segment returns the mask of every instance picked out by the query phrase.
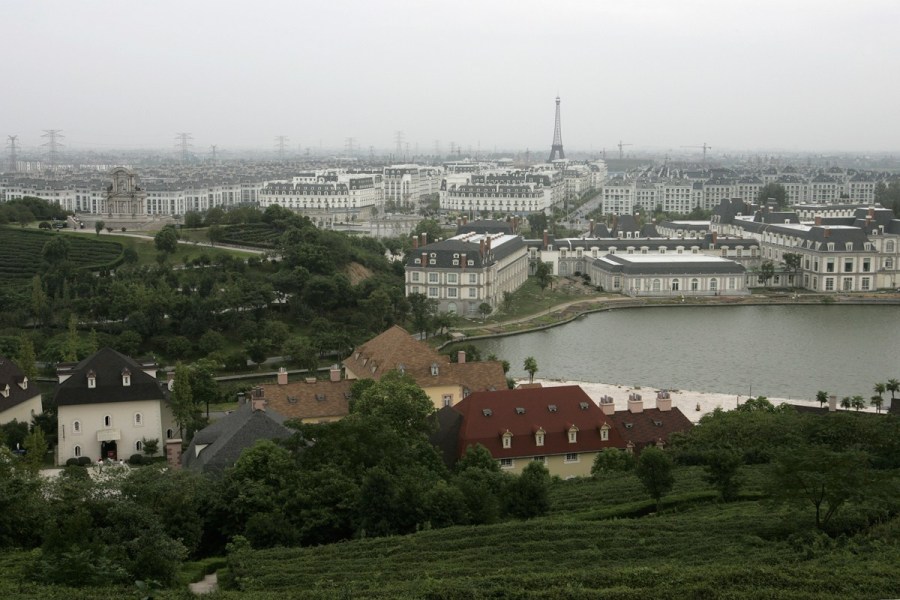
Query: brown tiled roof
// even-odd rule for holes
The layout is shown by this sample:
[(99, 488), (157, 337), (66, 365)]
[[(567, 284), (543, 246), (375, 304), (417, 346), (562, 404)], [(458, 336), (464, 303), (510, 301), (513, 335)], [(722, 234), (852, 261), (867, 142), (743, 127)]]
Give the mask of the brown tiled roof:
[(623, 439), (627, 442), (632, 442), (637, 450), (649, 445), (654, 445), (660, 440), (667, 443), (670, 435), (675, 432), (688, 431), (693, 425), (689, 420), (676, 406), (668, 411), (661, 411), (656, 408), (645, 408), (641, 413), (632, 413), (628, 411), (616, 411), (612, 418)]
[(318, 380), (314, 383), (298, 382), (291, 382), (285, 385), (271, 384), (262, 385), (264, 397), (267, 403), (267, 407), (288, 419), (320, 419), (346, 416), (349, 412), (349, 397), (352, 381), (345, 379), (337, 382), (332, 382), (328, 380)]
[[(358, 347), (342, 363), (358, 377), (378, 380), (386, 373), (392, 370), (401, 370), (412, 377), (421, 388), (459, 384), (470, 391), (497, 390), (506, 389), (506, 380), (501, 361), (491, 361), (464, 363), (452, 363), (447, 356), (439, 354), (428, 345), (415, 339), (405, 330), (396, 325)], [(436, 366), (437, 374), (432, 374), (432, 366)]]
[[(459, 438), (460, 457), (469, 445), (479, 443), (486, 447), (495, 459), (598, 451), (608, 447), (625, 448), (625, 442), (613, 423), (578, 385), (473, 393), (452, 408), (464, 416)], [(507, 430), (513, 435), (511, 448), (503, 449), (502, 436)], [(535, 434), (540, 428), (545, 431), (544, 446), (536, 446)], [(577, 442), (568, 442), (568, 431), (574, 425), (577, 429)], [(609, 426), (609, 440), (601, 440), (600, 429), (605, 423)]]
[(421, 374), (429, 374), (432, 362), (441, 366), (450, 362), (448, 357), (439, 354), (426, 344), (414, 339), (405, 329), (396, 325), (354, 349), (350, 356), (343, 361), (344, 366), (358, 377), (378, 380), (386, 373), (403, 365), (405, 372), (415, 377)]

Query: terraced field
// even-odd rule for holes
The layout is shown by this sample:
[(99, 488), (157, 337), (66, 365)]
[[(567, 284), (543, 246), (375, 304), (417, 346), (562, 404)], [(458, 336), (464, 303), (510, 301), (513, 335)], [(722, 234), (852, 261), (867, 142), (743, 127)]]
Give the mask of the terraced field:
[[(11, 227), (0, 227), (0, 286), (17, 289), (29, 284), (33, 276), (42, 270), (42, 250), (47, 241), (64, 234)], [(123, 246), (117, 242), (99, 240), (89, 236), (65, 235), (70, 245), (69, 260), (76, 269), (94, 270), (113, 267), (122, 260)]]
[(248, 224), (230, 225), (224, 227), (224, 236), (222, 240), (223, 243), (265, 248), (274, 248), (277, 240), (284, 232), (270, 224), (266, 223), (246, 223)]

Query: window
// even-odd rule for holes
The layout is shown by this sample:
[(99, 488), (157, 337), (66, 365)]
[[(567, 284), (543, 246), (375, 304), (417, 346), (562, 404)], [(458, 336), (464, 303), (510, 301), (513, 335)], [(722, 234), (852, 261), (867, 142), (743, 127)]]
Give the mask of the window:
[(853, 259), (851, 258), (845, 258), (844, 261), (844, 267), (843, 271), (846, 273), (851, 272), (853, 272)]
[(458, 275), (454, 273), (451, 273), (447, 274), (447, 283), (452, 284), (456, 284), (458, 281)]
[(75, 445), (73, 451), (74, 449), (74, 456), (77, 458), (82, 456), (82, 451), (80, 445)]
[(842, 283), (842, 290), (845, 291), (852, 291), (853, 287), (853, 278), (849, 277), (844, 277)]
[(73, 434), (81, 434), (81, 426), (80, 421), (74, 421), (73, 424)]
[(438, 283), (439, 281), (439, 274), (437, 273), (429, 273), (428, 276), (428, 282), (431, 283)]
[(135, 413), (134, 416), (134, 426), (139, 427), (143, 426), (143, 422), (142, 415), (141, 413)]
[(412, 272), (411, 276), (411, 280), (415, 282), (421, 281), (420, 280), (420, 273), (418, 272)]
[(661, 291), (661, 280), (659, 279), (654, 279), (652, 283), (652, 291), (657, 292)]
[(502, 445), (505, 450), (511, 448), (511, 444), (512, 436), (511, 432), (507, 431), (502, 435)]
[(545, 432), (541, 427), (535, 434), (535, 442), (536, 446), (543, 446), (545, 442)]
[(892, 258), (886, 258), (884, 262), (884, 268), (887, 269), (893, 269), (893, 267), (894, 263)]
[(680, 288), (680, 281), (677, 279), (673, 279), (671, 285), (671, 290), (674, 291), (678, 291)]
[(103, 420), (104, 426), (108, 428), (111, 427), (111, 416), (107, 415), (103, 417)]
[(442, 402), (444, 407), (446, 407), (451, 406), (452, 402), (452, 394), (444, 394), (442, 398)]
[(501, 469), (509, 469), (513, 468), (514, 464), (513, 459), (509, 458), (503, 458), (499, 460)]
[(137, 452), (141, 452), (143, 449), (143, 444), (141, 440), (135, 442), (135, 449)]
[(696, 277), (691, 280), (691, 290), (694, 291), (698, 291), (699, 289), (699, 281)]
[(869, 258), (864, 258), (862, 262), (862, 271), (865, 272), (871, 272), (871, 259)]
[(861, 278), (861, 290), (866, 291), (870, 290), (870, 278), (866, 277), (862, 277), (864, 278)]
[(890, 240), (885, 242), (885, 252), (892, 253), (894, 252), (895, 248), (895, 246), (894, 241)]
[(436, 287), (429, 287), (428, 290), (428, 296), (430, 297), (434, 297), (434, 298), (438, 297), (438, 288)]
[(476, 284), (477, 282), (477, 274), (470, 273), (469, 275), (468, 282), (471, 284)]
[(579, 462), (579, 454), (577, 453), (567, 453), (565, 457), (565, 463), (574, 463)]
[(476, 298), (477, 296), (477, 292), (476, 288), (470, 288), (472, 287), (468, 288), (468, 294), (469, 298)]
[(546, 457), (544, 456), (536, 456), (532, 459), (536, 462), (539, 462), (543, 464), (546, 462)]
[(710, 280), (710, 284), (709, 286), (711, 291), (716, 292), (718, 289), (718, 283), (716, 278), (711, 278)]
[(174, 439), (174, 433), (173, 429), (170, 428), (166, 430), (166, 439)]
[(568, 434), (568, 439), (569, 443), (576, 443), (577, 441), (577, 435), (578, 429), (574, 426), (569, 429)]
[(609, 426), (605, 424), (601, 427), (600, 431), (600, 435), (601, 441), (608, 441), (609, 439)]
[(834, 278), (830, 277), (826, 278), (825, 279), (825, 291), (834, 291)]
[(456, 288), (448, 288), (447, 291), (447, 297), (451, 298), (455, 298), (458, 297), (458, 289)]

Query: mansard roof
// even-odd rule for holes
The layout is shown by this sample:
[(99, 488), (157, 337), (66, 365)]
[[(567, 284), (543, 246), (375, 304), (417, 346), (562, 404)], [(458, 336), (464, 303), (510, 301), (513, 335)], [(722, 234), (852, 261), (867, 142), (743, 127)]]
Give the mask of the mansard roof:
[(612, 273), (620, 272), (627, 275), (676, 275), (687, 276), (713, 274), (730, 275), (741, 275), (745, 272), (745, 268), (737, 262), (719, 257), (700, 254), (608, 254), (592, 262), (596, 267)]
[[(4, 397), (0, 394), (0, 413), (40, 395), (41, 393), (35, 382), (27, 382), (25, 374), (17, 364), (8, 358), (0, 356), (0, 389), (8, 389), (9, 393), (9, 397)], [(23, 383), (26, 385), (25, 389), (21, 388)]]
[[(167, 397), (160, 382), (145, 372), (145, 367), (133, 359), (110, 348), (106, 347), (78, 363), (72, 368), (70, 376), (58, 386), (55, 396), (56, 406), (118, 402), (157, 400), (163, 400)], [(123, 385), (123, 372), (126, 368), (130, 373), (130, 385)], [(93, 373), (96, 385), (92, 388), (88, 387), (88, 373)]]

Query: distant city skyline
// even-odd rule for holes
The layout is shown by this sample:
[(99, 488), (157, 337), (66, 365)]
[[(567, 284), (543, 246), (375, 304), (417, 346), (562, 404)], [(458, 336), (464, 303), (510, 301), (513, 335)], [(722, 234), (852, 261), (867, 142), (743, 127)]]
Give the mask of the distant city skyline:
[(22, 153), (42, 147), (45, 130), (62, 130), (65, 149), (176, 149), (176, 134), (189, 131), (198, 156), (215, 144), (220, 155), (242, 150), (275, 151), (276, 137), (287, 136), (286, 152), (346, 149), (349, 138), (357, 156), (394, 151), (396, 132), (401, 131), (410, 154), (433, 155), (436, 141), (446, 156), (452, 144), (486, 154), (498, 149), (528, 149), (537, 157), (548, 154), (553, 139), (555, 96), (560, 95), (562, 139), (567, 153), (617, 154), (616, 143), (625, 141), (631, 151), (690, 152), (682, 147), (708, 144), (719, 152), (845, 152), (878, 153), (900, 151), (900, 122), (892, 117), (900, 99), (900, 84), (893, 75), (900, 66), (900, 40), (892, 30), (900, 18), (900, 4), (885, 0), (865, 0), (857, 3), (771, 0), (721, 2), (652, 0), (623, 3), (565, 0), (556, 3), (459, 1), (453, 4), (339, 0), (328, 4), (212, 1), (123, 4), (106, 0), (84, 3), (7, 0), (0, 7), (10, 58), (4, 65), (6, 87), (0, 112), (0, 136), (16, 135)]

